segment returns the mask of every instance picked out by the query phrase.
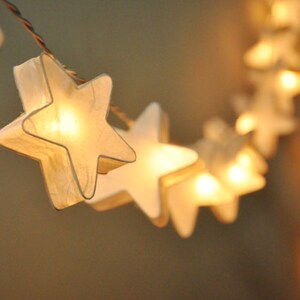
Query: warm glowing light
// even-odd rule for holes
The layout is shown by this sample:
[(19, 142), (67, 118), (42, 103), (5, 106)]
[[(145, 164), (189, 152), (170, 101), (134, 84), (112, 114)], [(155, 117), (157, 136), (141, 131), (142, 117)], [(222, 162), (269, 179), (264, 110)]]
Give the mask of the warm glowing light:
[(171, 147), (167, 145), (156, 143), (158, 144), (151, 145), (145, 144), (145, 152), (148, 153), (148, 158), (146, 161), (148, 166), (145, 165), (144, 168), (147, 168), (147, 172), (151, 175), (159, 170), (162, 172), (166, 173), (174, 171), (178, 167), (179, 161), (183, 165), (187, 164), (188, 166), (192, 162), (196, 160), (197, 156), (196, 156), (194, 151), (187, 151), (183, 152), (181, 147)]
[(251, 168), (253, 163), (250, 156), (246, 153), (242, 152), (238, 154), (237, 159), (238, 163), (243, 166), (247, 168)]
[(232, 183), (238, 184), (247, 180), (247, 174), (244, 169), (244, 168), (236, 164), (235, 164), (230, 167), (229, 168), (227, 172), (228, 178)]
[[(187, 185), (185, 193), (189, 193), (190, 197), (189, 198), (193, 199), (197, 205), (202, 206), (217, 205), (230, 202), (235, 198), (234, 194), (228, 190), (213, 176), (207, 172), (203, 172), (195, 177), (190, 183), (193, 187)], [(183, 197), (187, 199), (187, 196)]]
[(60, 210), (77, 203), (93, 197), (97, 183), (97, 173), (104, 174), (129, 162), (135, 161), (135, 154), (133, 150), (108, 124), (106, 120), (112, 86), (111, 78), (106, 75), (102, 75), (83, 85), (74, 84), (74, 80), (65, 72), (65, 67), (45, 53), (39, 57), (31, 59), (23, 64), (14, 68), (14, 74), (25, 112), (13, 122), (0, 130), (0, 144), (17, 152), (37, 160), (40, 162), (49, 194), (55, 208)]
[(197, 193), (200, 197), (208, 197), (213, 195), (219, 188), (219, 184), (215, 178), (207, 173), (202, 173), (204, 174), (199, 175), (197, 179), (196, 178), (195, 186)]
[(246, 64), (252, 67), (260, 68), (264, 68), (268, 66), (272, 63), (274, 54), (274, 46), (269, 42), (260, 42), (248, 51), (245, 55), (245, 60)]
[(79, 130), (79, 126), (78, 121), (74, 112), (65, 110), (66, 111), (62, 111), (60, 121), (59, 119), (59, 124), (60, 132), (63, 134), (77, 134)]
[(281, 87), (287, 90), (293, 90), (299, 87), (299, 78), (297, 74), (297, 73), (290, 71), (282, 71), (279, 76), (279, 80)]
[(267, 173), (266, 172), (268, 168), (267, 164), (260, 154), (256, 151), (250, 147), (245, 147), (237, 156), (236, 160), (239, 165), (246, 168), (246, 169), (251, 170), (258, 172), (261, 174)]
[(254, 129), (255, 129), (256, 124), (256, 120), (253, 114), (248, 113), (244, 113), (237, 119), (236, 124), (236, 129), (238, 133), (242, 134), (246, 134), (250, 132)]
[(278, 1), (274, 3), (272, 7), (272, 16), (275, 23), (280, 26), (286, 26), (289, 22), (290, 16), (291, 10), (290, 12), (290, 7), (287, 2), (282, 1)]
[(265, 178), (254, 169), (248, 169), (245, 167), (238, 164), (238, 161), (228, 166), (223, 174), (222, 178), (222, 182), (224, 182), (229, 189), (237, 195), (241, 195), (256, 191), (264, 187), (265, 183)]
[(58, 120), (52, 120), (50, 124), (49, 128), (52, 133), (65, 135), (68, 136), (72, 135), (70, 136), (78, 135), (80, 128), (76, 114), (73, 111), (69, 110), (62, 110), (60, 114), (60, 116)]

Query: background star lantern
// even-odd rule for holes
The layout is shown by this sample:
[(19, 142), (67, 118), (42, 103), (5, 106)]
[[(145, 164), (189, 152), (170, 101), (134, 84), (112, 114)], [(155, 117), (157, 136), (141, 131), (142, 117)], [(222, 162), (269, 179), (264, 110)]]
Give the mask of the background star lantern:
[(253, 101), (252, 103), (248, 102), (248, 108), (241, 113), (236, 121), (236, 125), (235, 126), (238, 133), (245, 134), (252, 132), (253, 138), (253, 143), (258, 150), (266, 157), (272, 156), (276, 150), (279, 136), (292, 133), (296, 127), (296, 120), (290, 113), (281, 111), (275, 106), (274, 99), (270, 96), (265, 95), (264, 97), (254, 97)]
[[(259, 154), (247, 144), (247, 138), (236, 133), (230, 128), (220, 119), (212, 119), (205, 124), (204, 129), (204, 138), (195, 144), (192, 148), (198, 151), (199, 156), (199, 160), (197, 164), (177, 181), (173, 185), (169, 187), (167, 192), (168, 206), (173, 223), (179, 235), (184, 238), (191, 236), (194, 230), (198, 213), (200, 207), (208, 206), (214, 214), (218, 220), (224, 223), (232, 223), (236, 218), (238, 213), (239, 201), (239, 196), (261, 189), (265, 185), (265, 180), (261, 175), (267, 171), (267, 166), (265, 162)], [(233, 174), (230, 173), (233, 167)]]

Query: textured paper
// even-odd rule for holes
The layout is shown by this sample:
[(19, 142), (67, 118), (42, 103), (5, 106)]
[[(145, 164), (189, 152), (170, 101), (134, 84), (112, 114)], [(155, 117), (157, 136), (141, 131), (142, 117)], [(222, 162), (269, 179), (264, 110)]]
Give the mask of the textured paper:
[(62, 65), (43, 53), (40, 57), (32, 59), (14, 69), (16, 82), (24, 108), (24, 113), (18, 118), (0, 131), (0, 144), (19, 153), (40, 161), (49, 194), (55, 208), (61, 209), (90, 198), (94, 195), (97, 182), (97, 172), (105, 173), (128, 162), (135, 161), (135, 153), (127, 143), (107, 124), (106, 119), (112, 85), (110, 77), (106, 75), (102, 75), (89, 82), (79, 86), (75, 83), (65, 71)]

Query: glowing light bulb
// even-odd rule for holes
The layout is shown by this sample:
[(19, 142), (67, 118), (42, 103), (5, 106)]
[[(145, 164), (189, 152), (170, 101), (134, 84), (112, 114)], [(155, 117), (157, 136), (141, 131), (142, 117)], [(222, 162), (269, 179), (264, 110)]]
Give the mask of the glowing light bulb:
[(279, 75), (279, 80), (281, 87), (287, 90), (293, 90), (299, 87), (299, 79), (296, 73), (291, 71), (282, 71)]
[(78, 133), (79, 131), (79, 126), (78, 121), (76, 117), (76, 115), (73, 111), (65, 110), (66, 111), (62, 111), (61, 116), (59, 122), (60, 132), (63, 134), (71, 134), (73, 135)]
[(269, 66), (272, 63), (274, 54), (274, 46), (269, 42), (264, 41), (266, 42), (261, 42), (256, 45), (249, 50), (245, 55), (245, 60), (246, 64), (252, 67), (260, 68), (264, 68)]
[(207, 173), (202, 173), (204, 174), (199, 175), (197, 179), (196, 178), (195, 186), (197, 194), (201, 197), (208, 197), (214, 194), (218, 190), (219, 186), (219, 184), (215, 178)]
[(236, 129), (238, 133), (242, 134), (246, 134), (250, 132), (254, 129), (255, 129), (256, 123), (256, 119), (253, 114), (248, 113), (244, 113), (246, 114), (243, 114), (237, 119), (236, 124)]
[(56, 134), (61, 134), (66, 136), (70, 136), (78, 135), (80, 128), (78, 120), (78, 118), (75, 113), (71, 110), (66, 110), (66, 109), (61, 111), (58, 120), (53, 120), (50, 122), (50, 126), (48, 127), (50, 132)]
[(265, 178), (255, 170), (248, 169), (242, 166), (235, 162), (226, 168), (225, 172), (223, 173), (222, 180), (236, 195), (241, 195), (256, 191), (264, 187), (265, 183)]
[(280, 26), (286, 26), (289, 22), (290, 16), (291, 10), (290, 12), (290, 7), (286, 2), (282, 1), (278, 1), (273, 4), (271, 14), (272, 12), (272, 17), (275, 23)]
[(229, 181), (230, 181), (233, 183), (238, 184), (246, 180), (247, 180), (247, 175), (244, 169), (240, 166), (236, 164), (234, 164), (229, 168), (227, 172)]
[[(202, 172), (194, 178), (190, 180), (190, 182), (186, 184), (191, 186), (186, 188), (185, 194), (189, 194), (189, 198), (193, 199), (196, 204), (200, 206), (215, 205), (226, 203), (234, 200), (234, 194), (226, 189), (216, 178), (207, 172)], [(187, 195), (184, 197), (188, 198)]]

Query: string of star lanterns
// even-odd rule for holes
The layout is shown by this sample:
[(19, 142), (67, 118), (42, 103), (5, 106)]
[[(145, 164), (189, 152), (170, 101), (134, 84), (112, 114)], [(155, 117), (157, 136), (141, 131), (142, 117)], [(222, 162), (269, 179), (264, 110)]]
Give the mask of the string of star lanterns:
[[(239, 95), (232, 101), (238, 117), (233, 128), (218, 118), (208, 120), (203, 127), (203, 138), (188, 147), (170, 144), (168, 117), (157, 103), (151, 103), (136, 120), (132, 120), (116, 106), (110, 104), (112, 81), (108, 75), (103, 74), (88, 82), (78, 77), (76, 73), (59, 62), (47, 47), (42, 37), (35, 32), (31, 23), (23, 17), (17, 7), (7, 0), (1, 0), (18, 19), (43, 51), (41, 55), (14, 68), (14, 74), (24, 111), (17, 119), (0, 130), (0, 145), (39, 161), (49, 196), (54, 207), (59, 210), (83, 201), (99, 212), (105, 211), (133, 202), (155, 226), (163, 227), (171, 220), (179, 235), (186, 238), (192, 235), (200, 207), (208, 206), (219, 221), (226, 223), (232, 222), (237, 218), (240, 196), (259, 190), (266, 184), (264, 176), (268, 169), (265, 159), (275, 154), (279, 136), (293, 132), (297, 126), (294, 116), (293, 98), (300, 93), (300, 56), (296, 49), (297, 38), (300, 30), (300, 0), (286, 0), (268, 1), (270, 10), (258, 41), (245, 55), (245, 63), (249, 68), (250, 78), (255, 88), (251, 95)], [(128, 130), (111, 127), (105, 120), (109, 109), (127, 124)]]

